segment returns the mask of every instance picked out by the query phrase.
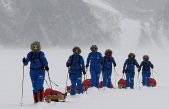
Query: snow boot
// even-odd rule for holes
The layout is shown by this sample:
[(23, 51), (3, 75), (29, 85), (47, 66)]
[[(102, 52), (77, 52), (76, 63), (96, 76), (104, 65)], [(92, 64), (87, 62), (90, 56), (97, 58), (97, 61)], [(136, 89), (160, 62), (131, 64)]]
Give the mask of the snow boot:
[(41, 102), (45, 101), (44, 100), (44, 90), (39, 90), (38, 95), (38, 100)]
[(38, 103), (38, 93), (33, 93), (34, 103)]

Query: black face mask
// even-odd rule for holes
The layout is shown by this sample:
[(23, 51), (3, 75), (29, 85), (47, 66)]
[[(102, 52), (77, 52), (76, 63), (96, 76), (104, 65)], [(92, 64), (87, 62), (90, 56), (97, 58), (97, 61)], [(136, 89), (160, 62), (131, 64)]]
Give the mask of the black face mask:
[(150, 60), (148, 58), (144, 58), (143, 60), (144, 62), (148, 62)]
[(97, 51), (97, 48), (92, 48), (92, 51), (95, 52)]
[(38, 45), (34, 45), (33, 47), (33, 51), (37, 52), (38, 50), (39, 52), (39, 48)]
[(134, 60), (136, 58), (134, 56), (130, 56), (129, 58), (130, 60)]
[(76, 54), (78, 54), (79, 52), (76, 48), (74, 52)]

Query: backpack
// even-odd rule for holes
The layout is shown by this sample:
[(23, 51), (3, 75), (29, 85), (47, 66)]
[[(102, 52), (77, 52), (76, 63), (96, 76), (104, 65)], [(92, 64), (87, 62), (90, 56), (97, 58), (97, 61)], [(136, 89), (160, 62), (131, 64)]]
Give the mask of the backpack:
[[(70, 67), (73, 63), (74, 56), (72, 54), (70, 65)], [(79, 57), (77, 64), (78, 62), (79, 66), (81, 66), (80, 63), (80, 54), (79, 56), (78, 59)]]
[(43, 67), (44, 67), (42, 59), (40, 58), (41, 52), (38, 53), (38, 57), (34, 58), (33, 57), (33, 52), (31, 52), (30, 61), (33, 62), (34, 62), (35, 59), (38, 59), (40, 62), (42, 66)]

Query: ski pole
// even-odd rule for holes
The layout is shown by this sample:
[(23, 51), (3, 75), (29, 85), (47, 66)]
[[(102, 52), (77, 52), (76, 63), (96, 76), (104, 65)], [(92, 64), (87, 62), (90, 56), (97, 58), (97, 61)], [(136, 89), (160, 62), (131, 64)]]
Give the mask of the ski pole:
[(46, 83), (48, 87), (49, 89), (50, 87), (46, 79), (45, 80)]
[[(86, 81), (87, 77), (88, 68), (86, 68), (86, 75), (83, 76), (87, 76), (85, 78)], [(87, 89), (85, 85), (86, 95), (87, 93)]]
[(139, 76), (140, 72), (138, 72), (137, 81), (137, 85), (139, 81), (139, 89), (141, 89), (140, 83), (140, 79)]
[(116, 74), (118, 78), (119, 76), (117, 72), (115, 66), (114, 68), (114, 71)]
[(55, 86), (59, 87), (59, 85), (55, 83), (51, 80), (51, 84), (52, 82)]
[[(86, 86), (83, 87), (82, 85), (84, 91), (88, 91), (86, 89)], [(84, 73), (84, 82), (86, 80), (85, 75)]]
[[(50, 87), (46, 79), (45, 80), (46, 83), (48, 87), (49, 89)], [(59, 87), (59, 85), (58, 85), (52, 81), (51, 81), (55, 86)]]
[(158, 75), (159, 75), (157, 72), (152, 69), (152, 72)]
[(117, 85), (116, 83), (117, 81), (116, 78), (116, 74), (118, 77), (118, 74), (115, 69), (115, 68), (114, 66), (114, 71), (115, 83), (115, 89)]
[(50, 84), (51, 90), (52, 88), (51, 79), (50, 78), (49, 71), (46, 72), (48, 72), (48, 76)]
[(152, 74), (152, 78), (154, 78), (154, 73), (152, 69), (152, 73), (150, 74)]
[(107, 86), (107, 82), (106, 85), (106, 86), (105, 85), (103, 79), (104, 81), (103, 77), (104, 78), (103, 74), (103, 70), (101, 76), (102, 74), (102, 77), (103, 87), (105, 87), (102, 89), (106, 90), (106, 88), (105, 88)]
[(67, 92), (67, 86), (68, 80), (69, 76), (68, 78), (69, 74), (69, 67), (68, 70), (66, 80), (65, 93)]
[(24, 87), (24, 64), (23, 66), (23, 70), (22, 83), (22, 90), (21, 99), (21, 103), (20, 103), (22, 107), (23, 103), (23, 99)]
[(126, 79), (125, 78), (125, 76), (123, 72), (122, 78)]

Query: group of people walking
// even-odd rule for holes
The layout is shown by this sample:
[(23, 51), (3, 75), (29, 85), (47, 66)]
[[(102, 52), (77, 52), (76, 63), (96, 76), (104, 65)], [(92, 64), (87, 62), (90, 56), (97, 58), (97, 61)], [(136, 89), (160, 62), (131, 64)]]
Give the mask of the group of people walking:
[[(95, 44), (90, 47), (91, 52), (89, 53), (87, 58), (86, 65), (85, 64), (83, 57), (80, 55), (81, 51), (80, 47), (76, 46), (72, 49), (73, 53), (68, 59), (66, 63), (66, 67), (68, 67), (69, 71), (69, 76), (71, 83), (71, 90), (70, 94), (75, 96), (76, 92), (76, 84), (78, 89), (78, 93), (81, 94), (83, 93), (82, 82), (82, 75), (86, 76), (86, 69), (90, 66), (91, 83), (91, 87), (94, 87), (99, 88), (99, 82), (101, 73), (102, 71), (103, 79), (103, 83), (104, 87), (113, 88), (111, 79), (112, 73), (112, 69), (116, 67), (116, 63), (115, 60), (112, 55), (112, 50), (108, 49), (105, 52), (103, 57), (99, 51), (98, 53), (98, 48)], [(25, 59), (24, 57), (22, 61), (24, 65), (27, 65), (29, 61), (30, 63), (30, 75), (32, 83), (33, 89), (34, 100), (36, 104), (39, 101), (43, 101), (43, 99), (44, 87), (43, 87), (45, 76), (45, 69), (48, 73), (49, 70), (48, 63), (46, 58), (44, 54), (41, 50), (40, 42), (36, 41), (31, 44), (31, 52), (28, 53), (26, 58)], [(142, 68), (142, 82), (143, 86), (149, 86), (148, 78), (150, 78), (151, 74), (150, 68), (154, 69), (153, 68), (153, 64), (149, 61), (149, 56), (147, 55), (143, 56), (143, 60), (139, 66), (138, 62), (135, 58), (135, 54), (133, 53), (129, 53), (128, 58), (125, 60), (122, 73), (126, 75), (126, 86), (131, 88), (132, 90), (134, 87), (134, 83), (135, 67), (137, 67), (139, 73), (140, 72)]]

